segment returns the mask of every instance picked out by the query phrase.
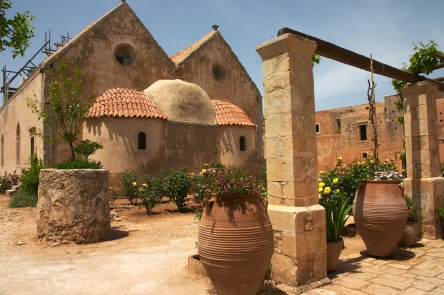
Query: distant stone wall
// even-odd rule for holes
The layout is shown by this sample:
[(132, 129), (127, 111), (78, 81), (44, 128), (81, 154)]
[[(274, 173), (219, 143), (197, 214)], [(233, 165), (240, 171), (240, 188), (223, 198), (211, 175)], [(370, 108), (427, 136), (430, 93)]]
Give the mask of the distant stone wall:
[(39, 186), (37, 210), (37, 230), (39, 238), (49, 241), (65, 243), (71, 242), (80, 243), (93, 243), (108, 240), (110, 236), (110, 217), (108, 187), (108, 170), (102, 169), (71, 169), (67, 170), (49, 169), (41, 169), (39, 179)]

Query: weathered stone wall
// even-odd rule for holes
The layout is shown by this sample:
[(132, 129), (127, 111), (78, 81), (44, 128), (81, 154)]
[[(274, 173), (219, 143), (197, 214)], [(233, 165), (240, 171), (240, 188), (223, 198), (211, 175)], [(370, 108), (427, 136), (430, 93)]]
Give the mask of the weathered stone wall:
[[(361, 160), (364, 152), (370, 153), (373, 147), (373, 143), (371, 139), (373, 135), (371, 128), (367, 128), (369, 140), (365, 141), (359, 141), (358, 124), (367, 122), (368, 118), (368, 112), (365, 108), (368, 104), (362, 104), (316, 112), (316, 123), (320, 125), (320, 131), (317, 135), (318, 161), (318, 169), (321, 170), (328, 168), (334, 167), (337, 156), (343, 156), (346, 165), (354, 160)], [(404, 138), (403, 125), (398, 123), (397, 117), (403, 117), (403, 111), (397, 109), (395, 103), (398, 98), (395, 94), (384, 97), (384, 102), (378, 102), (376, 103), (379, 138), (380, 142), (379, 153), (382, 160), (394, 158), (399, 167), (401, 167), (400, 152), (404, 150)], [(444, 99), (441, 98), (436, 100), (438, 127), (439, 146), (440, 158), (444, 160)], [(340, 130), (337, 125), (337, 118), (342, 122)], [(439, 92), (437, 95), (442, 96)]]
[[(20, 174), (21, 168), (25, 167), (31, 154), (31, 137), (34, 136), (34, 153), (41, 157), (43, 156), (43, 144), (41, 138), (35, 135), (32, 129), (41, 130), (42, 126), (41, 120), (39, 121), (37, 116), (31, 112), (31, 109), (27, 107), (26, 98), (31, 98), (41, 95), (42, 91), (42, 84), (41, 82), (43, 78), (41, 74), (35, 73), (25, 81), (22, 88), (15, 92), (15, 96), (11, 97), (0, 109), (0, 170), (3, 175), (4, 171), (11, 173), (15, 171)], [(19, 137), (17, 132), (19, 129)]]
[[(335, 167), (336, 156), (343, 156), (345, 165), (355, 160), (362, 160), (364, 152), (368, 154), (373, 153), (373, 132), (368, 116), (367, 104), (363, 104), (353, 106), (316, 112), (316, 121), (320, 129), (317, 135), (318, 163), (318, 170)], [(395, 102), (397, 98), (397, 95), (386, 96), (384, 102), (376, 102), (378, 139), (380, 145), (378, 150), (381, 161), (394, 159), (400, 168), (401, 167), (400, 152), (404, 151), (403, 144), (404, 137), (403, 130), (403, 126), (398, 122), (397, 118), (403, 116), (403, 113), (397, 109)], [(359, 126), (363, 124), (367, 124), (367, 140), (360, 140)]]
[(39, 237), (47, 241), (51, 241), (65, 243), (69, 242), (84, 243), (94, 243), (108, 240), (110, 236), (110, 216), (108, 186), (108, 171), (104, 169), (72, 169), (68, 170), (48, 169), (42, 169), (39, 178), (39, 186), (37, 210), (37, 232)]

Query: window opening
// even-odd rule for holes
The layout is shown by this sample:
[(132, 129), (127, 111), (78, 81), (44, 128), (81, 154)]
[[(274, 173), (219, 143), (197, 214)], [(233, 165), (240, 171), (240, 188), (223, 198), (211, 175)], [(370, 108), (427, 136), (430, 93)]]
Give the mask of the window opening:
[(360, 140), (363, 141), (367, 140), (367, 125), (360, 125), (359, 128), (359, 132)]
[(246, 151), (246, 147), (245, 138), (246, 137), (242, 136), (239, 139), (239, 143), (240, 151)]
[(131, 55), (129, 51), (125, 48), (118, 48), (115, 54), (116, 61), (117, 60), (120, 64), (125, 66), (130, 64), (131, 62)]
[(316, 133), (320, 133), (320, 124), (318, 123), (316, 123)]
[(368, 153), (367, 152), (363, 152), (362, 155), (362, 156), (364, 159), (368, 158)]
[(1, 166), (4, 166), (4, 138), (2, 133), (1, 142), (1, 153), (0, 151), (1, 157)]
[(337, 118), (339, 119), (336, 119), (336, 134), (340, 134), (341, 132), (341, 119)]
[(31, 151), (30, 150), (31, 157), (34, 153), (34, 136), (31, 136), (30, 141), (30, 145)]
[(16, 132), (16, 163), (19, 164), (20, 162), (20, 126), (18, 122)]
[(220, 81), (221, 80), (224, 78), (225, 74), (224, 68), (220, 65), (214, 65), (213, 68), (213, 76), (216, 81)]
[(138, 149), (141, 150), (145, 150), (146, 148), (146, 138), (145, 133), (141, 132), (138, 135)]

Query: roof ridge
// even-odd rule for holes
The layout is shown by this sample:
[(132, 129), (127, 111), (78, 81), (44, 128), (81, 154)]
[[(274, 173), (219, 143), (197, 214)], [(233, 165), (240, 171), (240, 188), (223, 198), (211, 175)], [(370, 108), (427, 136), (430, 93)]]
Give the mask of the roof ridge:
[(203, 46), (210, 40), (218, 33), (220, 34), (220, 32), (215, 30), (214, 30), (207, 34), (199, 40), (186, 47), (181, 50), (170, 56), (170, 59), (177, 65), (183, 62), (189, 58), (195, 52)]

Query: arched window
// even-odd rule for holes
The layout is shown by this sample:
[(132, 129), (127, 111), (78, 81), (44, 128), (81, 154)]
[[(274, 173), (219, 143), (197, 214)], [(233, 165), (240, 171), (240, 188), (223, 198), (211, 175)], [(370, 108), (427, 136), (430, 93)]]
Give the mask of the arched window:
[(239, 147), (240, 151), (246, 151), (246, 146), (245, 137), (243, 136), (242, 135), (239, 139)]
[(20, 164), (20, 127), (19, 123), (17, 123), (16, 134), (16, 163), (19, 164)]
[(0, 157), (1, 155), (1, 166), (4, 166), (4, 138), (2, 133), (1, 142), (1, 150), (0, 155), (1, 153)]
[(146, 148), (146, 137), (145, 133), (141, 132), (139, 132), (138, 135), (138, 149), (141, 150), (145, 150)]

